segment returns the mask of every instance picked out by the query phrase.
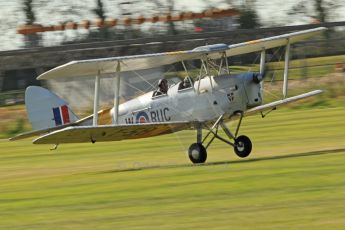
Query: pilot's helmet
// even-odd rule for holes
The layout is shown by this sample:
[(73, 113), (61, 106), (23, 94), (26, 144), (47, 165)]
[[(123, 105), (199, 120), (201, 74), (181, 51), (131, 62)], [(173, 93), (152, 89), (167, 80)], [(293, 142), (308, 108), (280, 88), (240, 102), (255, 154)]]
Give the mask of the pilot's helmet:
[(158, 85), (159, 87), (164, 86), (168, 85), (167, 84), (167, 80), (165, 79), (160, 79), (158, 83)]

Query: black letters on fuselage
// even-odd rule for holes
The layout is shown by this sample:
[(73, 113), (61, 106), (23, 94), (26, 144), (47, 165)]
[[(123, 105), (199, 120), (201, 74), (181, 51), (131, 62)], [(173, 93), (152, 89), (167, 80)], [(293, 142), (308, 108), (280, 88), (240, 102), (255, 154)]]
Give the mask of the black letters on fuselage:
[(151, 111), (150, 114), (151, 118), (151, 122), (157, 122), (156, 113), (155, 111)]
[(170, 121), (171, 119), (172, 118), (168, 115), (169, 109), (170, 108), (163, 108), (165, 109), (161, 109), (153, 111), (150, 112), (151, 120), (153, 122), (159, 122)]
[(127, 124), (133, 124), (133, 122), (134, 118), (132, 117), (128, 117), (130, 118), (125, 118), (126, 125)]
[(169, 111), (169, 108), (165, 108), (163, 109), (164, 117), (165, 121), (170, 121), (171, 119), (171, 117), (169, 116), (167, 116), (167, 112)]

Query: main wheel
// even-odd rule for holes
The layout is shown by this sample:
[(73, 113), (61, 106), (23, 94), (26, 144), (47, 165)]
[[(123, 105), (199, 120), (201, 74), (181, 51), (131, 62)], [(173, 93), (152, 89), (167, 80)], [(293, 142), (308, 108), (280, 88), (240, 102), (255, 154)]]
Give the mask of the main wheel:
[(189, 148), (188, 152), (189, 158), (193, 163), (204, 163), (206, 161), (207, 157), (207, 152), (205, 148), (202, 144), (198, 143), (193, 143)]
[(252, 149), (252, 145), (251, 140), (246, 136), (242, 135), (235, 139), (235, 141), (234, 150), (237, 156), (242, 157), (240, 158), (244, 158), (246, 157), (250, 154)]

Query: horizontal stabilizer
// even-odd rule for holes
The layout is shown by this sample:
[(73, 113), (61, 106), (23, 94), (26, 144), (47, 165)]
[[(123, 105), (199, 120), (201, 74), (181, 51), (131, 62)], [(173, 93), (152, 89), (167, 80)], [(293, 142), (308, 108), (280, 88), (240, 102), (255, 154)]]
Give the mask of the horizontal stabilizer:
[(56, 127), (48, 128), (44, 129), (31, 131), (19, 134), (13, 137), (9, 138), (10, 141), (14, 141), (23, 139), (27, 138), (44, 134), (49, 133), (56, 130), (64, 128), (70, 126), (70, 124), (65, 124), (67, 125), (63, 125)]
[(33, 141), (34, 144), (50, 144), (73, 143), (79, 143), (113, 141), (118, 141), (126, 139), (136, 139), (149, 137), (171, 133), (179, 131), (184, 129), (188, 129), (192, 127), (191, 122), (172, 122), (170, 123), (153, 123), (139, 124), (117, 125), (91, 126), (81, 126), (69, 127), (59, 130), (53, 132), (42, 136), (38, 138)]
[(276, 108), (291, 103), (313, 96), (317, 95), (323, 92), (322, 90), (316, 90), (314, 91), (313, 91), (295, 96), (280, 100), (269, 103), (264, 105), (258, 106), (248, 110), (245, 112), (245, 116), (251, 115), (256, 113), (259, 112), (267, 111), (267, 110)]

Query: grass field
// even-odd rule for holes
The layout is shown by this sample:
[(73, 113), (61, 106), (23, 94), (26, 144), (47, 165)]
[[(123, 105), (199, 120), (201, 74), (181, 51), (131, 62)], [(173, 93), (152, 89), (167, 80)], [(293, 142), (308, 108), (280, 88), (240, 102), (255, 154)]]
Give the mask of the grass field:
[(62, 145), (55, 152), (48, 149), (52, 146), (32, 145), (30, 141), (10, 142), (3, 139), (0, 143), (0, 229), (195, 229), (345, 229), (345, 107), (338, 108), (303, 110), (281, 110), (273, 113), (263, 120), (258, 116), (245, 118), (241, 133), (250, 136), (254, 144), (253, 154), (247, 159), (238, 159), (229, 146), (217, 142), (209, 148), (208, 164), (193, 166), (189, 161), (184, 150), (195, 140), (194, 132), (188, 131), (156, 138), (108, 143)]

